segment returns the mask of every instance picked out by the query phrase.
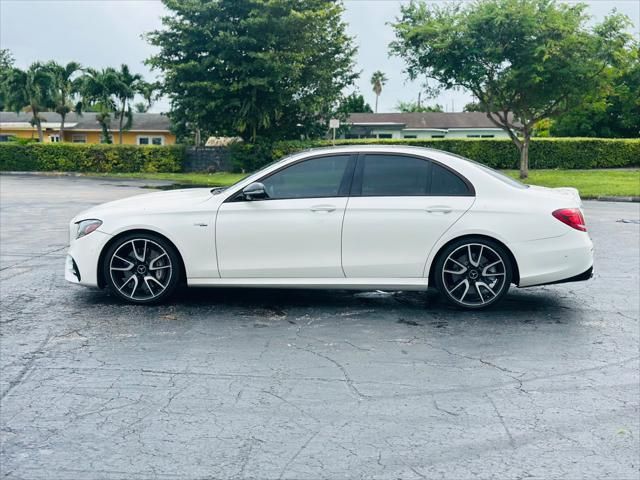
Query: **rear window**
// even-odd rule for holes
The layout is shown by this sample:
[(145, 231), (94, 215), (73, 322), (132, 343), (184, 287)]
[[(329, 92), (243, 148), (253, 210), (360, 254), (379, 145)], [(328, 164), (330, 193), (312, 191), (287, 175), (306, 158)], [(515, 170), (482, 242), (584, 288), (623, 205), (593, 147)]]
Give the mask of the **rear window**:
[(464, 196), (470, 194), (469, 188), (465, 182), (457, 175), (447, 169), (436, 163), (433, 163), (432, 168), (432, 173), (430, 194), (434, 196)]
[(511, 186), (515, 188), (524, 189), (529, 188), (529, 185), (523, 183), (506, 175), (501, 172), (491, 168), (481, 163), (459, 155), (452, 153), (448, 152), (447, 154), (463, 160), (473, 164), (477, 166), (486, 173), (500, 181)]

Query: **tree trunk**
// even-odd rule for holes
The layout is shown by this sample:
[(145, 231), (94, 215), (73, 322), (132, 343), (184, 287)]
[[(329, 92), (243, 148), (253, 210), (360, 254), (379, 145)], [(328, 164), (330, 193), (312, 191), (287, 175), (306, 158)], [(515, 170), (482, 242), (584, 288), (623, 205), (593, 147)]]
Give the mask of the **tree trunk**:
[(530, 136), (529, 132), (525, 131), (524, 139), (521, 145), (520, 152), (520, 178), (524, 179), (528, 178), (529, 172), (529, 152)]
[(119, 124), (119, 144), (122, 144), (123, 142), (123, 132), (122, 127), (123, 129), (124, 108), (120, 113)]
[(40, 144), (44, 142), (44, 137), (41, 122), (39, 118), (36, 118), (35, 122), (36, 122), (37, 131)]
[(376, 93), (375, 109), (375, 113), (377, 113), (378, 109), (378, 101), (379, 95), (377, 94)]
[(64, 142), (64, 137), (65, 119), (65, 115), (61, 115), (61, 120), (59, 132), (59, 140), (60, 142)]

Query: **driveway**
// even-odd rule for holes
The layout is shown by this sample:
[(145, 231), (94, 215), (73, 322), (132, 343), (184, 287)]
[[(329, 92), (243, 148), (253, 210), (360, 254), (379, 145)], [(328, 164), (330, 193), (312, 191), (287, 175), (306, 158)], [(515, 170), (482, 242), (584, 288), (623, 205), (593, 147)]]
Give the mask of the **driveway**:
[(461, 478), (597, 478), (638, 479), (640, 462), (639, 322), (640, 204), (586, 202), (587, 222), (596, 247), (596, 277), (589, 282), (514, 290), (501, 305), (487, 312), (460, 312), (445, 305), (434, 294), (369, 292), (215, 289), (189, 290), (167, 306), (145, 307), (123, 305), (104, 293), (66, 284), (63, 275), (68, 220), (81, 209), (105, 201), (145, 192), (139, 182), (68, 178), (1, 176), (0, 181), (1, 408), (0, 413), (2, 439), (0, 465), (2, 478), (38, 479), (371, 478), (382, 479)]

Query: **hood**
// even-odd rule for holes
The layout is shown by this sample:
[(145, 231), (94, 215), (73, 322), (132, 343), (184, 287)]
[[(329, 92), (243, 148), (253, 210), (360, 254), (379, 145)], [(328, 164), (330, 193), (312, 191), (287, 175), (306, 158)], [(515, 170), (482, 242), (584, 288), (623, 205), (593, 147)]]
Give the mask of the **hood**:
[(120, 213), (124, 213), (128, 214), (137, 213), (142, 214), (146, 213), (165, 212), (187, 210), (214, 197), (211, 192), (211, 188), (195, 188), (191, 189), (186, 189), (156, 192), (133, 196), (95, 206), (78, 214), (73, 220), (73, 223), (84, 219), (95, 218), (101, 219), (106, 215), (116, 215)]

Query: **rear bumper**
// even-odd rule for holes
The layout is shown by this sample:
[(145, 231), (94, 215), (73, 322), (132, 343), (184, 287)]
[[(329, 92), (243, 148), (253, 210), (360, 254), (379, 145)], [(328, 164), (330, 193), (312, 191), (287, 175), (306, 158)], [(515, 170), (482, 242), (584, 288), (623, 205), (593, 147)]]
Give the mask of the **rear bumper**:
[(549, 285), (566, 283), (575, 282), (586, 281), (592, 278), (594, 273), (593, 265), (582, 273), (568, 278), (563, 279), (550, 282), (532, 285), (527, 285), (527, 287), (536, 286)]
[(587, 233), (576, 231), (571, 231), (563, 236), (527, 242), (521, 242), (511, 246), (519, 268), (520, 280), (517, 286), (522, 287), (586, 280), (591, 277), (594, 263), (593, 256), (593, 244)]

